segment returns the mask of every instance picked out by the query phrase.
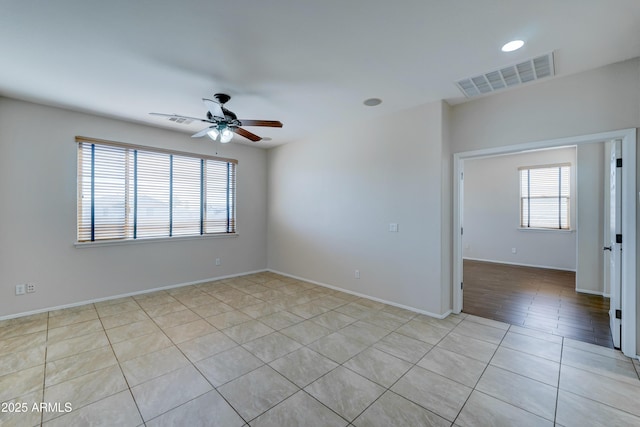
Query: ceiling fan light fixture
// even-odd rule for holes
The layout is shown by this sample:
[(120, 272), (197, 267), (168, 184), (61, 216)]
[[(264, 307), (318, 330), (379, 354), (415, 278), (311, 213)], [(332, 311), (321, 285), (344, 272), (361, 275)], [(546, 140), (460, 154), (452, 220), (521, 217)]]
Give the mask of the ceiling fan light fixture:
[(217, 128), (211, 128), (207, 133), (207, 134), (211, 139), (215, 141), (217, 138), (219, 134), (219, 132)]
[(233, 132), (228, 128), (224, 128), (220, 133), (220, 142), (223, 143), (227, 143), (231, 141), (233, 137)]
[(524, 45), (524, 41), (520, 40), (513, 40), (503, 45), (501, 49), (504, 52), (512, 52), (519, 49)]

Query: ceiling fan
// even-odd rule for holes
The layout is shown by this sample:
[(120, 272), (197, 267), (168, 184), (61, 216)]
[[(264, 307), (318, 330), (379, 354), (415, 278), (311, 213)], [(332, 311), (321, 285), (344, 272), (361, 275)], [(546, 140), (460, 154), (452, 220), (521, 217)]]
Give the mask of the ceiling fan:
[(202, 98), (207, 110), (206, 118), (196, 118), (175, 114), (149, 113), (152, 115), (167, 117), (175, 121), (199, 121), (210, 123), (210, 126), (192, 135), (193, 138), (208, 136), (215, 141), (218, 140), (222, 143), (229, 143), (233, 137), (234, 133), (238, 134), (254, 142), (262, 140), (261, 137), (240, 127), (243, 126), (280, 127), (284, 126), (280, 121), (264, 120), (239, 120), (235, 114), (223, 106), (232, 98), (226, 94), (218, 93), (214, 95), (214, 100)]

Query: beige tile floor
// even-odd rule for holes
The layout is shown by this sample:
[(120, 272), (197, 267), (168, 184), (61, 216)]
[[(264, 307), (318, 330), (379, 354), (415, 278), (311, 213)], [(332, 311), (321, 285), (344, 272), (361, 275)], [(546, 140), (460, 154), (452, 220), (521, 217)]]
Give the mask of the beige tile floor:
[[(257, 274), (93, 304), (0, 322), (0, 425), (5, 426), (200, 426), (512, 426), (539, 425), (543, 426), (640, 425), (640, 395), (639, 364), (610, 349), (473, 316), (455, 315), (439, 320), (271, 273)], [(49, 404), (44, 410), (34, 405)]]

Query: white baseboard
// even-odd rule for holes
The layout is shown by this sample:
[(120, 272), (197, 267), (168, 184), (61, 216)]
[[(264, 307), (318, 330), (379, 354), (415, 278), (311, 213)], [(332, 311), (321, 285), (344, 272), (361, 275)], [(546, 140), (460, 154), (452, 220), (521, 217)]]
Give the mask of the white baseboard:
[(607, 295), (602, 292), (577, 288), (576, 287), (576, 292), (593, 295), (596, 295), (606, 297), (604, 296), (609, 297), (607, 293)]
[(41, 313), (51, 311), (75, 307), (88, 304), (95, 303), (117, 299), (132, 296), (141, 295), (158, 291), (171, 289), (194, 285), (207, 282), (221, 280), (268, 271), (266, 268), (261, 270), (258, 270), (223, 276), (182, 283), (160, 287), (139, 291), (94, 299), (56, 306), (25, 312), (8, 315), (4, 316), (0, 316), (0, 321), (32, 315)]
[(444, 319), (453, 312), (449, 310), (442, 314), (438, 314), (375, 297), (359, 293), (335, 286), (271, 269), (263, 269), (235, 274), (204, 279), (148, 289), (144, 290), (81, 301), (79, 302), (44, 308), (26, 312), (17, 313), (0, 317), (0, 321), (32, 315), (46, 312), (75, 307), (83, 305), (150, 293), (159, 291), (172, 289), (204, 283), (268, 271), (288, 277), (307, 282), (320, 286), (379, 302), (411, 311), (439, 319)]
[(489, 263), (510, 265), (517, 266), (537, 268), (564, 271), (576, 272), (576, 269), (563, 268), (550, 266), (539, 265), (519, 263), (503, 261), (490, 260), (486, 259), (463, 257), (463, 260), (476, 261)]
[(368, 299), (411, 311), (417, 313), (422, 314), (439, 319), (443, 319), (452, 313), (452, 310), (448, 310), (443, 314), (438, 314), (419, 309), (401, 304), (386, 300), (352, 291), (346, 289), (298, 276), (271, 269), (266, 269), (268, 271), (288, 277), (307, 282), (320, 286), (354, 295), (359, 297)]

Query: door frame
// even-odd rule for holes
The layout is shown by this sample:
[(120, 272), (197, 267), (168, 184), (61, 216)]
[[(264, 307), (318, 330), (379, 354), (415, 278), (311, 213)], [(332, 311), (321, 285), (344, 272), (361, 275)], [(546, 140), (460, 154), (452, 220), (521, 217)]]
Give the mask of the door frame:
[(622, 265), (622, 290), (621, 294), (622, 304), (622, 352), (628, 357), (636, 357), (636, 199), (637, 190), (636, 183), (636, 128), (578, 136), (530, 142), (508, 146), (453, 153), (453, 280), (452, 284), (453, 312), (460, 313), (463, 307), (462, 272), (463, 263), (462, 254), (463, 204), (463, 183), (464, 161), (468, 159), (521, 152), (531, 150), (606, 141), (618, 139), (622, 141), (622, 156), (624, 160), (622, 171), (622, 224), (623, 236), (621, 261)]

